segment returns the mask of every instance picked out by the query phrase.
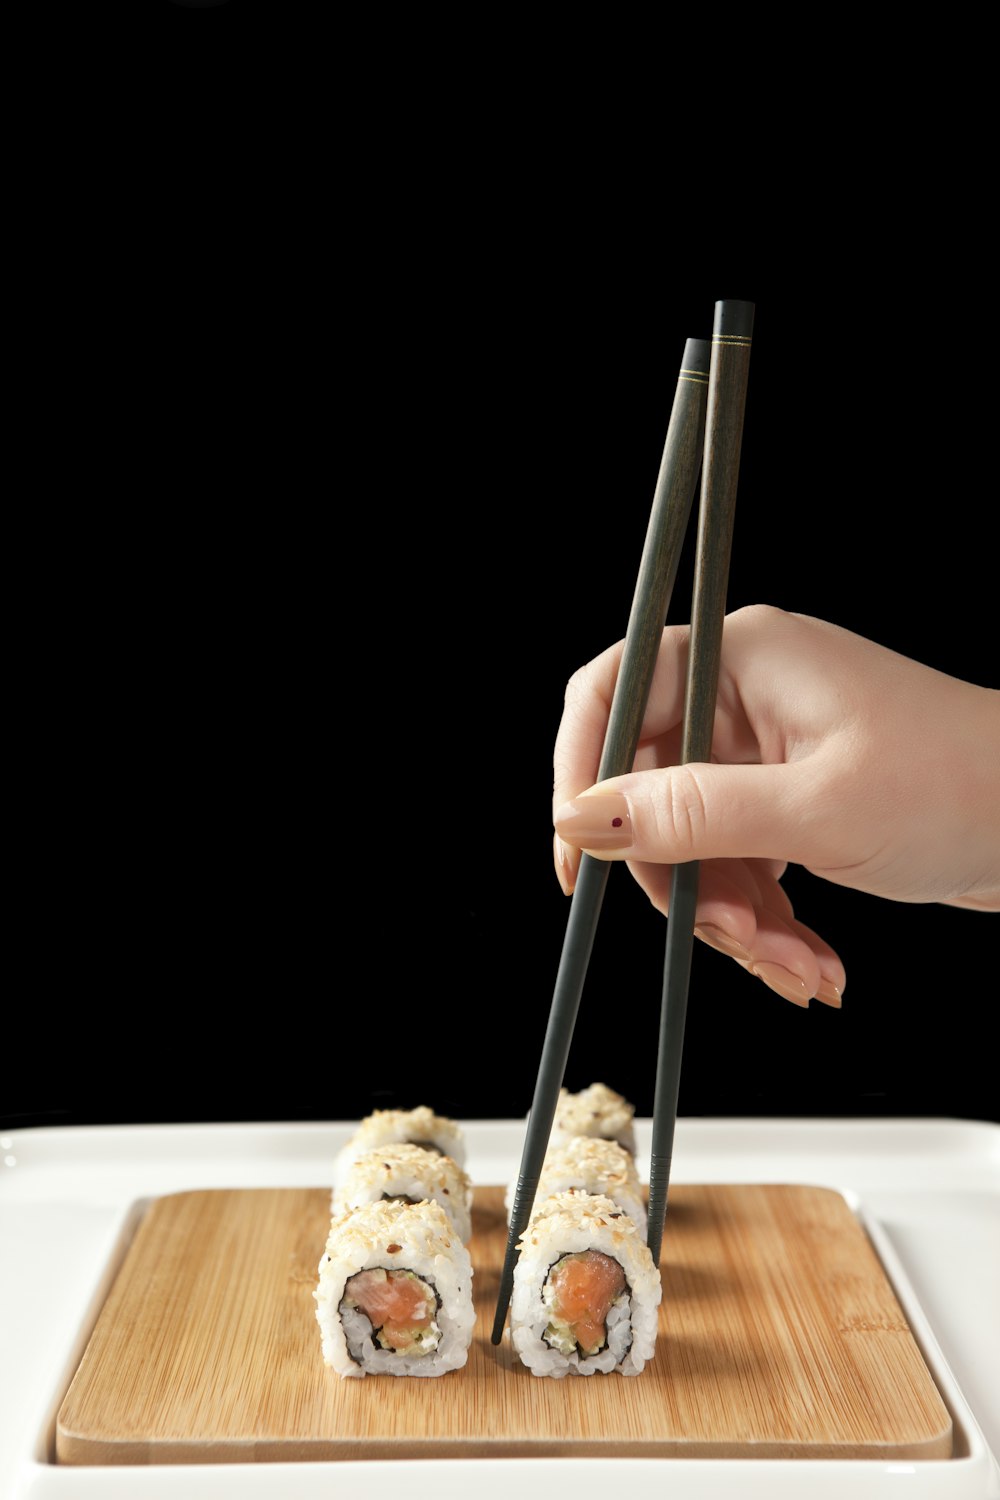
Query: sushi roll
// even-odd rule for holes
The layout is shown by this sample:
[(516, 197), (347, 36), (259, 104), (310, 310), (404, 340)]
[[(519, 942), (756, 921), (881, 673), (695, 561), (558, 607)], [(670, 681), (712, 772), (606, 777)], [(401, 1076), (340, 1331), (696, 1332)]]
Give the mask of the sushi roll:
[(314, 1294), (324, 1362), (345, 1379), (373, 1374), (433, 1377), (461, 1368), (466, 1363), (475, 1320), (472, 1296), (472, 1263), (440, 1204), (427, 1201), (413, 1205), (398, 1201), (381, 1201), (358, 1207), (332, 1220)]
[[(641, 1181), (633, 1158), (624, 1147), (612, 1140), (594, 1137), (579, 1136), (571, 1139), (563, 1146), (550, 1147), (545, 1157), (535, 1194), (533, 1213), (537, 1211), (548, 1197), (568, 1191), (609, 1197), (633, 1220), (642, 1236), (646, 1234), (647, 1218)], [(508, 1186), (505, 1203), (509, 1220), (516, 1192), (518, 1178), (514, 1177)]]
[(595, 1373), (638, 1375), (654, 1354), (661, 1289), (660, 1273), (637, 1226), (610, 1197), (567, 1192), (551, 1196), (541, 1205), (519, 1240), (519, 1257), (515, 1266), (510, 1313), (511, 1343), (522, 1361), (537, 1376), (591, 1375)]
[(549, 1145), (563, 1145), (575, 1136), (588, 1136), (615, 1140), (634, 1158), (637, 1150), (634, 1129), (634, 1105), (606, 1085), (598, 1082), (577, 1093), (560, 1090)]
[(409, 1110), (377, 1110), (362, 1120), (354, 1134), (338, 1154), (334, 1166), (334, 1188), (339, 1187), (348, 1169), (357, 1158), (382, 1145), (408, 1143), (449, 1156), (462, 1169), (465, 1165), (465, 1145), (463, 1132), (457, 1122), (447, 1117), (437, 1115), (426, 1105)]
[(466, 1244), (471, 1236), (472, 1183), (466, 1173), (450, 1157), (420, 1146), (404, 1143), (381, 1146), (359, 1157), (347, 1167), (341, 1184), (333, 1191), (331, 1208), (335, 1215), (384, 1199), (401, 1199), (412, 1204), (428, 1199), (439, 1203), (445, 1211), (457, 1236)]

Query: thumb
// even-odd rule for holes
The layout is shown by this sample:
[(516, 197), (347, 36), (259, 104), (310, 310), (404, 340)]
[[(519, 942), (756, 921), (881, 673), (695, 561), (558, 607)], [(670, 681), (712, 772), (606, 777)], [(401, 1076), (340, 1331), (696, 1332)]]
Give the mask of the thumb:
[(803, 784), (797, 765), (725, 765), (694, 763), (655, 771), (635, 772), (599, 783), (557, 809), (554, 821), (556, 835), (565, 843), (607, 860), (621, 859), (670, 864), (721, 857), (769, 857), (804, 863), (804, 830), (811, 820), (803, 817)]

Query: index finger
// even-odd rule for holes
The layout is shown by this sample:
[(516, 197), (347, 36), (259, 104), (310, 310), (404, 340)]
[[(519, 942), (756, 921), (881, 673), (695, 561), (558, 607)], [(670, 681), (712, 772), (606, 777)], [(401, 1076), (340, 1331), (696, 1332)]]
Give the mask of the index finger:
[[(561, 721), (557, 733), (554, 751), (553, 816), (558, 808), (596, 783), (625, 641), (621, 640), (575, 672), (567, 684)], [(665, 733), (682, 722), (689, 634), (688, 626), (672, 626), (664, 629), (653, 673), (639, 742)], [(623, 766), (617, 774), (633, 769)]]

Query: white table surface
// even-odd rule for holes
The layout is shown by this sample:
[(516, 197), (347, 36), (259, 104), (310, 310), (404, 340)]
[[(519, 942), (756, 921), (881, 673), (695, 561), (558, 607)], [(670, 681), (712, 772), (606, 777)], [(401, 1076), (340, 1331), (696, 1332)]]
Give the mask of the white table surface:
[[(731, 1495), (750, 1500), (807, 1494), (812, 1499), (892, 1495), (897, 1500), (1000, 1500), (1000, 1275), (1000, 1125), (952, 1120), (875, 1121), (680, 1119), (675, 1137), (672, 1182), (809, 1182), (843, 1191), (869, 1230), (955, 1420), (958, 1453), (946, 1462), (661, 1459), (611, 1460), (528, 1459), (75, 1468), (53, 1463), (55, 1415), (110, 1281), (115, 1252), (143, 1200), (195, 1187), (320, 1186), (330, 1182), (333, 1156), (355, 1127), (349, 1123), (28, 1129), (0, 1134), (0, 1497), (4, 1500), (233, 1500), (299, 1500), (356, 1495), (375, 1500), (427, 1494), (493, 1500), (573, 1492), (573, 1500), (612, 1494), (690, 1500)], [(467, 1121), (470, 1172), (475, 1183), (506, 1183), (517, 1170), (523, 1138), (523, 1121)], [(641, 1174), (647, 1178), (650, 1121), (637, 1121)]]

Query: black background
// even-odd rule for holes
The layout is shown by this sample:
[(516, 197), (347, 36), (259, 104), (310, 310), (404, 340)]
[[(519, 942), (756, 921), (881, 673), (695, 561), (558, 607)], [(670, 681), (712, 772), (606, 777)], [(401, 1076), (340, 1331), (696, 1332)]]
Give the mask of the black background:
[[(992, 390), (985, 241), (968, 222), (944, 252), (888, 217), (771, 216), (765, 238), (743, 218), (704, 252), (655, 180), (637, 188), (606, 153), (567, 158), (557, 131), (527, 149), (484, 133), (474, 176), (431, 128), (360, 167), (356, 140), (335, 139), (320, 200), (303, 197), (308, 174), (258, 155), (251, 193), (231, 137), (161, 139), (130, 186), (127, 238), (108, 256), (82, 245), (60, 284), (61, 444), (87, 477), (86, 502), (40, 524), (20, 734), (30, 835), (12, 909), (15, 950), (30, 977), (0, 1075), (0, 1124), (353, 1119), (378, 1107), (426, 1103), (461, 1118), (520, 1117), (527, 1112), (568, 911), (551, 866), (551, 754), (566, 678), (624, 631), (685, 338), (709, 335), (717, 297), (757, 304), (728, 607), (763, 601), (830, 619), (961, 678), (997, 687)], [(682, 1115), (998, 1117), (990, 1028), (996, 997), (996, 916), (882, 901), (789, 871), (796, 912), (841, 952), (849, 975), (842, 1011), (792, 1007), (721, 955), (696, 944), (680, 1100)], [(621, 867), (612, 870), (565, 1082), (573, 1089), (602, 1078), (650, 1113), (665, 926)], [(117, 192), (89, 181), (87, 213), (121, 212)], [(690, 545), (669, 617), (688, 618)], [(107, 361), (94, 390), (93, 348)]]
[[(166, 444), (151, 513), (133, 527), (128, 568), (87, 538), (93, 586), (59, 610), (47, 703), (60, 778), (50, 784), (43, 855), (26, 903), (40, 992), (19, 1066), (8, 1068), (6, 1123), (342, 1118), (423, 1101), (461, 1117), (521, 1116), (528, 1108), (568, 908), (551, 870), (551, 750), (567, 676), (624, 631), (684, 338), (709, 332), (716, 292), (757, 301), (728, 607), (763, 601), (823, 616), (961, 677), (995, 685), (993, 551), (977, 532), (979, 443), (944, 337), (930, 332), (909, 355), (850, 333), (880, 320), (882, 297), (753, 284), (614, 288), (559, 281), (552, 266), (545, 285), (491, 288), (474, 313), (442, 274), (433, 303), (404, 285), (329, 360), (289, 389), (237, 387), (202, 411), (158, 411), (143, 442)], [(788, 872), (796, 912), (840, 950), (849, 972), (843, 1010), (797, 1009), (700, 944), (695, 956), (680, 1109), (698, 1115), (997, 1115), (987, 1028), (996, 997), (992, 916), (891, 903)], [(610, 879), (566, 1081), (573, 1088), (602, 1077), (650, 1112), (665, 924), (619, 866)], [(671, 619), (688, 617), (690, 557), (675, 590)]]

